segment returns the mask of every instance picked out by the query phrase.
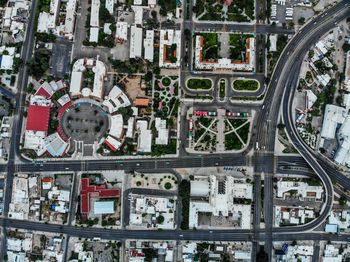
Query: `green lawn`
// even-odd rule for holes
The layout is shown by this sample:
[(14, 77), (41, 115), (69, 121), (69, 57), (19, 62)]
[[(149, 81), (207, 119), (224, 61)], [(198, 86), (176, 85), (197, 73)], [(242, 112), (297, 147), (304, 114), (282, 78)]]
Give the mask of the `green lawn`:
[(212, 82), (211, 80), (206, 78), (204, 79), (194, 78), (192, 78), (188, 80), (186, 84), (187, 86), (187, 88), (195, 90), (199, 89), (200, 90), (207, 90), (212, 88)]
[(237, 150), (241, 149), (243, 145), (242, 144), (237, 136), (234, 132), (233, 132), (226, 135), (225, 136), (225, 150)]
[(235, 80), (233, 83), (233, 88), (234, 90), (245, 91), (254, 91), (258, 90), (260, 86), (258, 81), (254, 80), (249, 80), (243, 79), (245, 80), (240, 79), (239, 80)]
[(248, 123), (246, 124), (242, 127), (240, 128), (236, 131), (239, 136), (240, 136), (244, 143), (247, 143), (248, 139), (250, 124), (251, 123)]
[(226, 81), (223, 79), (221, 79), (220, 82), (219, 95), (221, 99), (224, 99), (225, 97), (225, 91)]

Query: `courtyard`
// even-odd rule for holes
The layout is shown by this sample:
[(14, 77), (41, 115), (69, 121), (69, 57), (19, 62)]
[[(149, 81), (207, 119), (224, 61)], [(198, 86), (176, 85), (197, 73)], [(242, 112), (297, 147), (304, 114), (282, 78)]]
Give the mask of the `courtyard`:
[(82, 141), (86, 144), (92, 144), (96, 141), (99, 141), (104, 134), (107, 133), (108, 127), (109, 126), (108, 115), (102, 108), (94, 104), (87, 102), (79, 103), (74, 105), (65, 112), (62, 119), (62, 127), (67, 136), (71, 137), (74, 141)]

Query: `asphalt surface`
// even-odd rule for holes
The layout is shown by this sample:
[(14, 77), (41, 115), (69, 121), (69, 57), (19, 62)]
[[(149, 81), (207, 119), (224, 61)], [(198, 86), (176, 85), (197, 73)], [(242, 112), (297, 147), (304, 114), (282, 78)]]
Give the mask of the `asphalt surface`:
[[(3, 215), (7, 216), (12, 193), (13, 175), (16, 170), (15, 161), (15, 156), (19, 154), (19, 146), (21, 133), (21, 129), (23, 120), (23, 112), (22, 107), (25, 103), (25, 94), (24, 94), (28, 81), (28, 72), (27, 63), (32, 55), (34, 44), (34, 24), (35, 14), (37, 7), (38, 1), (33, 1), (30, 12), (30, 17), (28, 21), (25, 39), (24, 44), (23, 42), (21, 57), (23, 61), (23, 64), (19, 71), (18, 77), (18, 81), (17, 85), (19, 91), (16, 96), (16, 104), (14, 114), (14, 119), (13, 123), (10, 148), (9, 153), (9, 159), (8, 163), (4, 169), (4, 171), (7, 171), (6, 182), (7, 186), (4, 195), (4, 204)], [(3, 258), (6, 248), (6, 241), (3, 237), (3, 241), (1, 241), (0, 254), (0, 258)], [(6, 227), (3, 227), (3, 234), (6, 234)]]
[[(303, 55), (316, 40), (333, 27), (335, 23), (349, 16), (349, 10), (346, 6), (349, 1), (344, 1), (331, 8), (308, 24), (290, 41), (279, 59), (263, 104), (257, 115), (254, 125), (254, 137), (248, 149), (242, 154), (224, 155), (186, 156), (178, 158), (109, 160), (77, 161), (54, 161), (38, 163), (24, 162), (15, 165), (15, 158), (20, 155), (19, 150), (20, 132), (22, 124), (22, 113), (21, 109), (25, 98), (22, 91), (18, 94), (15, 115), (13, 139), (10, 149), (10, 159), (7, 166), (1, 165), (0, 171), (7, 171), (7, 189), (5, 193), (5, 199), (4, 214), (7, 215), (9, 200), (11, 195), (13, 172), (64, 171), (83, 171), (123, 169), (128, 170), (156, 170), (160, 168), (226, 166), (244, 166), (250, 161), (254, 164), (255, 172), (269, 174), (274, 172), (275, 158), (273, 154), (276, 128), (280, 106), (283, 98), (283, 116), (288, 134), (292, 142), (309, 165), (321, 179), (326, 189), (326, 199), (323, 212), (317, 219), (306, 225), (293, 227), (273, 228), (268, 226), (271, 221), (272, 209), (268, 209), (272, 202), (264, 203), (265, 219), (268, 225), (265, 231), (258, 228), (251, 230), (215, 230), (211, 231), (201, 230), (180, 231), (116, 230), (55, 225), (9, 219), (5, 218), (0, 220), (1, 225), (5, 228), (15, 228), (60, 233), (80, 237), (102, 237), (108, 239), (124, 239), (128, 238), (147, 239), (159, 239), (221, 241), (249, 241), (256, 240), (265, 241), (265, 246), (271, 253), (272, 241), (297, 240), (327, 240), (350, 241), (350, 236), (346, 234), (338, 235), (332, 235), (321, 232), (309, 232), (324, 222), (333, 203), (333, 188), (325, 166), (318, 163), (316, 158), (302, 142), (298, 136), (291, 118), (291, 101), (295, 89), (297, 77)], [(31, 15), (26, 36), (22, 57), (25, 62), (29, 60), (32, 54), (34, 40), (33, 25), (33, 15)], [(19, 74), (19, 90), (24, 90), (28, 80), (27, 69), (25, 63)], [(254, 142), (258, 142), (261, 150), (250, 159), (244, 155), (251, 149)], [(257, 25), (255, 31), (261, 33), (272, 32), (283, 29)], [(231, 25), (228, 30), (252, 31), (251, 25)], [(199, 31), (202, 26), (208, 29), (216, 30), (216, 24), (206, 25), (202, 23), (190, 24)], [(265, 194), (272, 195), (271, 183), (268, 178)], [(38, 2), (33, 0), (32, 13)], [(2, 241), (2, 255), (5, 245), (5, 241)], [(350, 181), (343, 177), (345, 185)], [(185, 28), (189, 23), (184, 23)]]

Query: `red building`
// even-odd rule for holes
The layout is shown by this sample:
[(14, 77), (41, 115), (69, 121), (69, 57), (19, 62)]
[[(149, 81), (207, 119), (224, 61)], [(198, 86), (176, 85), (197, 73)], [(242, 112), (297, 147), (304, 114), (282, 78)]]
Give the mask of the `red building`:
[(116, 198), (120, 197), (120, 190), (118, 189), (110, 189), (106, 188), (106, 185), (90, 185), (89, 180), (88, 178), (85, 178), (81, 179), (81, 184), (80, 205), (80, 213), (87, 216), (90, 210), (90, 199), (93, 198), (101, 199), (110, 198)]

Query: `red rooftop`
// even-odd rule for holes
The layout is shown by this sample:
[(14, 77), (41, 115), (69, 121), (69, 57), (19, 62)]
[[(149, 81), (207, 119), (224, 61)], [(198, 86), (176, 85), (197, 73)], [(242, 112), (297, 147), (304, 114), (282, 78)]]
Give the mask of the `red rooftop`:
[(44, 106), (30, 105), (28, 111), (27, 123), (26, 130), (35, 131), (41, 131), (46, 132), (48, 131), (48, 127), (50, 115), (50, 107), (46, 106)]
[(81, 214), (87, 215), (89, 213), (90, 209), (90, 198), (115, 198), (120, 196), (120, 190), (118, 189), (108, 189), (107, 190), (106, 185), (92, 185), (92, 187), (89, 183), (89, 178), (82, 178), (81, 181), (81, 187), (80, 204)]

